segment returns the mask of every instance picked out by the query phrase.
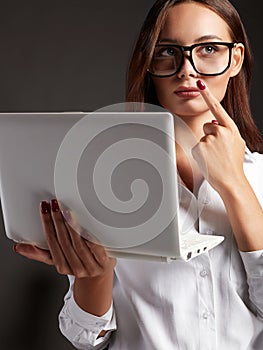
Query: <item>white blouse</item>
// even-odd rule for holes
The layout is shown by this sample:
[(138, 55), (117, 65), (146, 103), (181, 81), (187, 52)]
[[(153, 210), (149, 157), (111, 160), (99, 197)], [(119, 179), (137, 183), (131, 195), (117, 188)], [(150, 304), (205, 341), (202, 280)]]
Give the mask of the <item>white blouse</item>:
[[(239, 252), (230, 225), (223, 202), (219, 196), (205, 180), (200, 188), (196, 197), (185, 188), (181, 193), (182, 209), (193, 200), (198, 219), (198, 231), (203, 234), (217, 234), (225, 236), (225, 240), (217, 247), (187, 262), (175, 261), (168, 264), (161, 262), (151, 262), (140, 260), (118, 259), (115, 269), (115, 279), (113, 293), (113, 304), (105, 315), (98, 317), (81, 310), (74, 300), (72, 290), (74, 277), (69, 275), (70, 287), (64, 299), (64, 305), (58, 317), (61, 331), (77, 349), (94, 350), (102, 350), (109, 344), (109, 350), (251, 350), (263, 350), (263, 250), (251, 252)], [(263, 155), (246, 150), (244, 165), (245, 173), (263, 207)], [(104, 337), (97, 338), (102, 329), (109, 330)], [(258, 227), (259, 234), (263, 234), (263, 227)]]

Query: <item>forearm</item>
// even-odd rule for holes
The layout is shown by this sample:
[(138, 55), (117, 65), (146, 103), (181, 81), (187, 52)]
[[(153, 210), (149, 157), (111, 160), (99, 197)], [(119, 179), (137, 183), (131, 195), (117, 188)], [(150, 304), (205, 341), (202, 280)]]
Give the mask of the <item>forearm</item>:
[(231, 226), (236, 239), (239, 250), (246, 252), (247, 251), (254, 251), (263, 249), (263, 210), (253, 190), (248, 181), (244, 176), (239, 182), (222, 188), (223, 189), (219, 193), (223, 200), (227, 211)]
[(111, 271), (104, 275), (92, 278), (75, 278), (74, 286), (73, 291), (75, 300), (79, 307), (85, 311), (96, 316), (101, 316), (106, 313), (109, 309), (111, 305), (112, 301), (112, 295), (113, 281), (114, 271)]

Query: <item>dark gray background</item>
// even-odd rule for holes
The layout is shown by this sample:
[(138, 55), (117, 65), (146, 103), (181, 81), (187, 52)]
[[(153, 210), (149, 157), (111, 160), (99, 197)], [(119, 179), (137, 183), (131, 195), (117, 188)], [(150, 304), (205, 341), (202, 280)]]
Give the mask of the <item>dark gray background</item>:
[[(125, 81), (127, 64), (139, 28), (153, 0), (122, 0), (102, 1), (80, 0), (38, 0), (32, 1), (8, 0), (0, 3), (0, 111), (83, 111), (94, 110), (107, 105), (124, 101)], [(67, 278), (58, 275), (53, 268), (23, 258), (12, 251), (13, 243), (5, 237), (3, 224), (0, 220), (0, 274), (1, 278), (0, 301), (1, 318), (0, 329), (0, 347), (5, 350), (27, 350), (74, 349), (60, 333), (57, 326), (57, 316), (62, 304), (64, 295), (67, 289)], [(243, 1), (232, 1), (238, 9), (246, 26), (255, 58), (255, 64), (252, 97), (252, 108), (259, 128), (263, 131), (263, 122), (261, 116), (261, 87), (262, 71), (260, 64), (263, 58), (260, 31), (261, 20), (259, 7), (253, 7), (254, 2)]]

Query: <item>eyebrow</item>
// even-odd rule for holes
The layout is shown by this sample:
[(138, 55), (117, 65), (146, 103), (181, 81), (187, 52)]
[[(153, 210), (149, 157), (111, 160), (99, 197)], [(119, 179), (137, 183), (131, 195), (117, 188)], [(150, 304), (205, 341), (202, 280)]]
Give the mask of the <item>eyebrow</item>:
[[(202, 36), (194, 40), (194, 43), (197, 43), (208, 40), (212, 40), (216, 39), (222, 41), (224, 40), (218, 36), (214, 35), (205, 35), (203, 36)], [(172, 43), (177, 44), (179, 43), (178, 40), (174, 40), (170, 38), (163, 38), (159, 40), (159, 43), (164, 42)]]

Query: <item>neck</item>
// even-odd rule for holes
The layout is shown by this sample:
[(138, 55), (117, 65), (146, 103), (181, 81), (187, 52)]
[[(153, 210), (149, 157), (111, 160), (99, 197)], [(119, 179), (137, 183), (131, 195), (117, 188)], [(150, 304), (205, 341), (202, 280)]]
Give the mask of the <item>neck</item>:
[(203, 180), (203, 177), (198, 165), (193, 158), (192, 153), (192, 149), (200, 140), (204, 136), (203, 127), (204, 123), (209, 122), (213, 119), (210, 112), (199, 116), (180, 117), (174, 116), (175, 134), (175, 141), (177, 145), (176, 149), (177, 165), (178, 171), (182, 180), (189, 189), (194, 192), (197, 192), (200, 185)]

